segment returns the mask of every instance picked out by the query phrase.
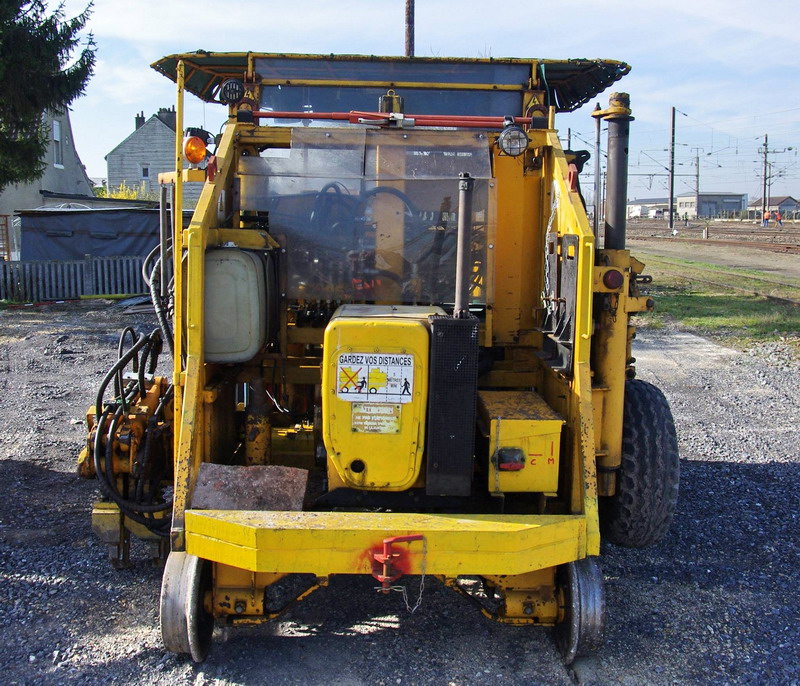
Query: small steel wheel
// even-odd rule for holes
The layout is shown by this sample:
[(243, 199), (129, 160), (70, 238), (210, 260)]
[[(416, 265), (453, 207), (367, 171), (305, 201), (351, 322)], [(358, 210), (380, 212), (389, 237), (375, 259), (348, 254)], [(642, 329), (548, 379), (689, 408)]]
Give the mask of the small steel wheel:
[(160, 625), (163, 643), (166, 649), (175, 653), (189, 654), (195, 662), (203, 662), (210, 648), (215, 618), (204, 608), (204, 593), (211, 585), (211, 566), (208, 561), (186, 553), (173, 551), (169, 553), (163, 574), (160, 600)]
[(594, 653), (602, 646), (606, 612), (603, 576), (597, 558), (584, 558), (559, 567), (557, 574), (557, 583), (560, 601), (559, 620), (555, 627), (557, 644), (567, 665), (571, 664), (577, 657), (586, 656)]

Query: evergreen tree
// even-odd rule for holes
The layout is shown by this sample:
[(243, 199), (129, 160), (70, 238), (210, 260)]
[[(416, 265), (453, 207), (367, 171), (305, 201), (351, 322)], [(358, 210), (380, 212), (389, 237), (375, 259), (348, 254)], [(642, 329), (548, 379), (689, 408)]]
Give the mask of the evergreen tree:
[(50, 133), (44, 125), (45, 110), (62, 111), (83, 92), (92, 73), (95, 62), (95, 46), (90, 33), (86, 39), (77, 59), (72, 59), (73, 53), (82, 41), (79, 35), (87, 23), (92, 7), (91, 3), (77, 18), (65, 19), (62, 2), (51, 13), (43, 0), (0, 0), (0, 191), (11, 183), (30, 182), (40, 177), (45, 169), (44, 159)]

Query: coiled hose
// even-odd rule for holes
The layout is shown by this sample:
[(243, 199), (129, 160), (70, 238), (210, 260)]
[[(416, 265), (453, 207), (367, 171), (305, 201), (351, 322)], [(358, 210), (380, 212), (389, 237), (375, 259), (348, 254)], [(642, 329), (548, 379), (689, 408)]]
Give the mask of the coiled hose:
[[(123, 492), (120, 492), (113, 470), (113, 449), (117, 428), (136, 397), (143, 397), (146, 391), (145, 374), (154, 374), (162, 347), (162, 332), (158, 328), (148, 335), (139, 335), (129, 326), (121, 332), (118, 350), (118, 359), (102, 380), (97, 394), (93, 456), (94, 469), (103, 495), (115, 502), (126, 517), (145, 526), (154, 533), (163, 537), (169, 536), (171, 517), (154, 517), (156, 513), (166, 512), (172, 508), (172, 500), (161, 497), (162, 502), (153, 502), (159, 494), (159, 486), (167, 471), (167, 466), (163, 464), (159, 474), (147, 476), (154, 459), (153, 442), (164, 429), (158, 423), (173, 393), (173, 386), (169, 386), (148, 423), (141, 459), (137, 463), (136, 474), (126, 475), (123, 479)], [(104, 397), (109, 386), (113, 381), (115, 400), (104, 406)], [(136, 377), (123, 386), (123, 372), (130, 365)], [(129, 477), (135, 479), (132, 498), (127, 482)], [(130, 337), (130, 346), (125, 350), (125, 342)], [(107, 441), (103, 447), (103, 436)]]

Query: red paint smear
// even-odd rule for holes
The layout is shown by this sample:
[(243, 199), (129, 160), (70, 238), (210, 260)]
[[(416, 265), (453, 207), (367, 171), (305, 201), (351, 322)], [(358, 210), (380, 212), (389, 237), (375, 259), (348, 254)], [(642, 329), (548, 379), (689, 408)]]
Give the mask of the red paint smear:
[[(411, 554), (408, 541), (401, 543), (396, 543), (391, 546), (391, 553), (400, 553), (392, 559), (391, 566), (393, 576), (399, 573), (403, 575), (411, 573)], [(375, 560), (374, 555), (383, 553), (383, 539), (369, 549), (364, 551), (358, 557), (357, 569), (361, 570), (365, 566), (370, 566), (372, 576), (381, 575), (383, 572), (383, 565)]]

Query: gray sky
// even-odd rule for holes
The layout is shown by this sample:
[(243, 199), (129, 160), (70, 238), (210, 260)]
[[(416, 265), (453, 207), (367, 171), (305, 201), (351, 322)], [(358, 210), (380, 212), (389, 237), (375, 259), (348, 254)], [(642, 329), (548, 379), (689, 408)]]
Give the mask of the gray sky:
[[(666, 196), (670, 108), (677, 107), (676, 193), (695, 191), (698, 158), (701, 190), (747, 193), (751, 200), (761, 195), (763, 138), (768, 133), (773, 178), (770, 194), (800, 196), (800, 81), (796, 72), (800, 57), (800, 11), (796, 2), (780, 0), (758, 3), (746, 0), (604, 0), (600, 2), (569, 0), (507, 3), (472, 0), (416, 0), (416, 52), (418, 56), (578, 58), (606, 58), (627, 61), (634, 69), (614, 88), (629, 92), (636, 120), (632, 124), (629, 198)], [(296, 0), (292, 2), (269, 0), (136, 0), (97, 0), (89, 26), (98, 45), (98, 65), (85, 95), (73, 105), (73, 139), (91, 177), (106, 177), (104, 156), (133, 131), (135, 113), (142, 111), (148, 116), (175, 103), (174, 85), (148, 66), (166, 54), (198, 50), (402, 55), (404, 47), (404, 0)], [(572, 128), (574, 147), (592, 148), (594, 125), (590, 115), (594, 103), (556, 121), (563, 139)], [(186, 123), (217, 131), (224, 118), (223, 109), (189, 98)], [(85, 3), (69, 0), (65, 5), (69, 17), (81, 11)], [(606, 106), (608, 91), (597, 99)]]

